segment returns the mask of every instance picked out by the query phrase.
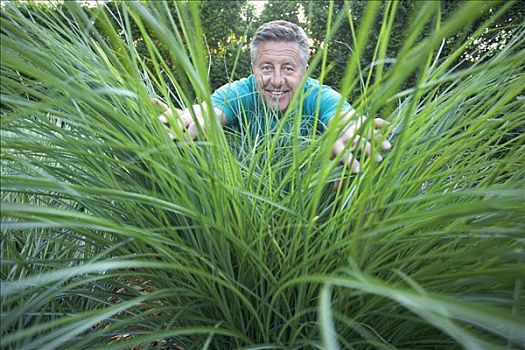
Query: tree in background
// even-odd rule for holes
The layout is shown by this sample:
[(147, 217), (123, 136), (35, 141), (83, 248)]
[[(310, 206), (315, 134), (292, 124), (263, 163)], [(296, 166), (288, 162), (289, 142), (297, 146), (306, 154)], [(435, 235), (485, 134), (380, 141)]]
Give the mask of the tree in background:
[(238, 0), (236, 1), (225, 1), (221, 2), (213, 1), (204, 1), (200, 3), (200, 15), (204, 32), (206, 37), (206, 42), (209, 54), (210, 64), (209, 78), (211, 88), (215, 89), (226, 83), (227, 81), (236, 79), (245, 75), (249, 69), (249, 56), (245, 53), (250, 51), (247, 46), (247, 41), (246, 37), (253, 24), (254, 17), (253, 6), (249, 6), (246, 0)]
[(300, 25), (304, 25), (300, 21), (299, 17), (300, 11), (303, 1), (296, 0), (286, 1), (273, 0), (267, 2), (257, 21), (258, 26), (270, 21), (277, 20), (284, 20)]
[[(353, 53), (354, 40), (349, 19), (352, 19), (354, 28), (358, 33), (362, 22), (367, 1), (359, 0), (347, 2), (340, 0), (333, 1), (333, 21), (340, 15), (340, 21), (329, 42), (324, 42), (328, 22), (330, 1), (284, 0), (271, 0), (266, 2), (261, 13), (257, 17), (254, 5), (246, 0), (231, 0), (227, 1), (199, 1), (200, 16), (209, 56), (209, 82), (212, 90), (232, 80), (249, 75), (251, 71), (249, 52), (249, 43), (257, 27), (268, 21), (282, 19), (302, 26), (312, 40), (312, 54), (327, 48), (328, 69), (323, 76), (324, 83), (339, 89), (348, 57)], [(490, 29), (480, 38), (471, 42), (471, 49), (457, 60), (464, 66), (472, 65), (486, 54), (491, 55), (504, 47), (512, 35), (508, 28), (525, 17), (525, 2), (515, 2), (512, 6), (512, 10), (497, 18)], [(388, 44), (386, 58), (395, 57), (407, 37), (411, 23), (424, 3), (406, 0), (396, 1), (396, 14)], [(368, 34), (369, 38), (362, 52), (361, 67), (366, 72), (375, 65), (373, 61), (375, 45), (381, 26), (388, 18), (377, 16)], [(133, 22), (127, 33), (120, 31), (121, 36), (125, 36), (145, 61), (149, 61), (150, 57), (138, 27)], [(118, 8), (121, 1), (108, 1), (102, 6), (93, 7), (91, 11), (95, 13), (103, 8), (115, 27), (122, 27), (122, 16)], [(448, 56), (453, 50), (467, 41), (472, 33), (467, 28), (447, 40), (442, 50), (442, 57)], [(441, 5), (442, 20), (448, 19), (463, 2), (455, 0), (442, 0)], [(169, 67), (179, 77), (176, 63), (169, 59), (171, 55), (165, 46), (157, 40), (155, 33), (150, 33), (156, 47), (167, 60)], [(61, 11), (62, 2), (54, 3), (50, 6), (42, 6), (42, 2), (32, 1), (21, 3), (21, 8), (36, 7), (43, 11)], [(479, 2), (479, 10), (491, 14), (506, 4), (497, 1)], [(175, 13), (173, 2), (143, 1), (150, 6), (162, 7)], [(361, 89), (357, 83), (350, 96), (358, 97)], [(377, 13), (383, 13), (387, 2), (379, 2)], [(313, 77), (321, 76), (320, 65), (312, 70)], [(474, 28), (487, 17), (482, 16), (473, 26)], [(387, 59), (384, 63), (388, 66), (394, 62)], [(407, 87), (415, 82), (409, 79), (406, 83)]]

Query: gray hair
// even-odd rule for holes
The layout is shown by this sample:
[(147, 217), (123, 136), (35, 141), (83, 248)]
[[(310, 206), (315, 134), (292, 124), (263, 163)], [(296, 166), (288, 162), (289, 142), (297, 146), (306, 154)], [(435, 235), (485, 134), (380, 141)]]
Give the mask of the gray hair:
[(304, 66), (303, 68), (306, 69), (308, 63), (309, 51), (310, 47), (308, 42), (308, 38), (304, 30), (299, 26), (290, 22), (282, 20), (276, 20), (264, 24), (257, 29), (252, 39), (250, 53), (252, 66), (254, 65), (257, 54), (259, 43), (272, 41), (279, 42), (290, 42), (299, 44), (299, 57)]

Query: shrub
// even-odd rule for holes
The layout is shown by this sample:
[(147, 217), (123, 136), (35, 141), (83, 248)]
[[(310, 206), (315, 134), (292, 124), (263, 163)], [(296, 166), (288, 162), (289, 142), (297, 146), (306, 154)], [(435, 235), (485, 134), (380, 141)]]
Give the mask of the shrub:
[[(362, 83), (363, 93), (353, 104), (360, 113), (382, 116), (390, 121), (393, 149), (381, 163), (365, 162), (359, 175), (353, 175), (330, 160), (328, 145), (336, 139), (338, 129), (305, 137), (283, 129), (258, 140), (238, 132), (222, 131), (211, 114), (205, 136), (197, 142), (173, 142), (157, 119), (158, 112), (150, 101), (157, 91), (171, 104), (191, 105), (194, 94), (199, 102), (210, 103), (206, 57), (196, 3), (178, 4), (173, 14), (160, 1), (147, 8), (136, 1), (117, 7), (125, 27), (131, 21), (139, 27), (154, 65), (146, 65), (131, 43), (120, 40), (103, 6), (88, 13), (72, 1), (61, 10), (23, 13), (8, 3), (2, 12), (2, 127), (2, 347), (30, 349), (215, 348), (273, 349), (278, 348), (463, 348), (518, 347), (525, 343), (523, 314), (524, 150), (522, 86), (524, 26), (515, 25), (511, 42), (499, 52), (461, 71), (455, 66), (467, 43), (445, 58), (439, 56), (441, 42), (477, 20), (475, 38), (509, 6), (481, 21), (473, 3), (466, 1), (448, 21), (440, 23), (438, 2), (422, 5), (407, 32), (407, 39), (389, 70), (384, 69), (385, 48), (395, 17), (396, 5), (386, 6), (373, 66), (375, 80), (370, 84), (358, 63), (369, 28), (378, 14), (376, 2), (367, 5), (352, 56), (348, 60), (341, 91), (347, 95), (355, 83)], [(153, 31), (171, 52), (171, 59), (185, 72), (188, 85), (182, 86), (149, 39)], [(326, 72), (325, 52), (319, 49), (309, 68)], [(329, 12), (328, 37), (346, 14)], [(415, 74), (417, 83), (410, 90), (401, 90), (404, 81)], [(429, 23), (435, 28), (422, 39), (417, 37)], [(331, 181), (345, 180), (339, 191), (332, 191)], [(359, 132), (369, 133), (369, 122)]]

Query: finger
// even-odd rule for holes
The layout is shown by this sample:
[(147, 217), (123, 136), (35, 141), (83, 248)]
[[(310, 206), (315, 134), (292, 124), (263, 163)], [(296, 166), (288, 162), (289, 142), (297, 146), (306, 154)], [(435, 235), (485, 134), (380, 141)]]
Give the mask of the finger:
[(373, 133), (373, 138), (376, 143), (380, 143), (381, 147), (382, 150), (387, 151), (391, 149), (392, 147), (391, 143), (380, 133), (376, 130), (374, 130)]
[[(367, 139), (362, 138), (357, 146), (353, 147), (354, 152), (356, 149), (359, 150), (365, 154), (365, 157), (370, 157), (372, 153), (372, 144), (366, 140)], [(381, 162), (383, 159), (383, 157), (379, 152), (375, 153), (373, 159), (377, 162)]]
[(343, 151), (345, 147), (345, 144), (342, 139), (338, 139), (334, 144), (332, 148), (331, 157), (331, 159), (333, 159), (337, 157)]
[[(369, 158), (371, 156), (372, 152), (372, 147), (371, 143), (367, 141), (362, 143), (361, 150), (364, 151), (365, 155), (365, 157)], [(376, 162), (380, 162), (383, 160), (383, 156), (380, 153), (376, 152), (373, 157)]]
[(167, 117), (163, 114), (158, 117), (158, 118), (160, 122), (167, 126), (169, 125), (169, 123)]
[(364, 152), (366, 157), (369, 157), (371, 155), (371, 151), (372, 147), (370, 142), (366, 141), (367, 142), (363, 142), (362, 149)]
[(381, 148), (385, 151), (387, 151), (391, 149), (392, 147), (391, 143), (387, 140), (384, 140), (381, 144)]
[(172, 115), (170, 109), (162, 114), (158, 117), (158, 120), (166, 126), (169, 127), (172, 125), (180, 129), (184, 129), (184, 125), (181, 119), (179, 118), (172, 118)]
[(197, 137), (199, 133), (199, 129), (198, 125), (194, 122), (191, 122), (187, 129), (187, 133), (185, 133), (185, 138), (187, 137), (188, 139), (195, 140)]
[(364, 139), (365, 141), (367, 140), (360, 135), (354, 135), (352, 139), (352, 149), (354, 149), (360, 145), (363, 141)]
[(374, 121), (374, 128), (382, 128), (389, 125), (390, 123), (385, 120), (381, 118), (375, 118)]
[(183, 129), (187, 129), (193, 122), (193, 119), (189, 111), (187, 110), (181, 111), (183, 110), (179, 110), (180, 112), (177, 116), (179, 121), (181, 122), (181, 126)]
[(158, 120), (163, 124), (166, 126), (169, 126), (170, 122), (170, 118), (171, 119), (173, 115), (171, 109), (170, 109), (160, 101), (157, 100), (158, 103), (162, 104), (162, 106), (159, 105), (159, 108), (162, 108), (163, 111), (161, 115), (158, 116)]
[[(164, 104), (160, 101), (156, 100), (159, 104), (160, 102), (159, 108), (162, 108), (163, 112), (158, 118), (163, 124), (168, 125), (171, 118), (174, 115), (172, 109), (168, 108), (168, 106)], [(180, 109), (176, 108), (174, 108), (175, 114), (175, 116), (180, 117), (180, 115), (184, 113), (184, 111)]]
[(356, 134), (356, 125), (352, 123), (345, 129), (342, 135), (341, 135), (339, 139), (343, 141), (343, 143), (345, 143), (349, 140), (353, 138)]
[(352, 149), (353, 152), (358, 152), (356, 153), (360, 155), (360, 158), (363, 153), (365, 157), (369, 157), (371, 153), (371, 144), (365, 139), (363, 138), (359, 141), (361, 142), (356, 143)]
[(358, 173), (360, 170), (360, 164), (358, 160), (354, 157), (353, 153), (348, 153), (343, 159), (343, 164), (351, 169), (352, 173)]
[[(183, 109), (175, 108), (174, 107), (175, 114), (179, 117), (184, 114), (185, 111)], [(171, 109), (170, 112), (171, 114)]]
[(155, 106), (159, 108), (163, 112), (169, 109), (168, 105), (164, 104), (163, 102), (156, 98), (151, 99), (151, 100)]

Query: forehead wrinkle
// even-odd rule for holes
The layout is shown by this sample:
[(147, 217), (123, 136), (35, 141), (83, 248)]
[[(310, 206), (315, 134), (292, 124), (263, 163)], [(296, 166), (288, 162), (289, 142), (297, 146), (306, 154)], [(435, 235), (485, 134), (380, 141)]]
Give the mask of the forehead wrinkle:
[(261, 50), (262, 53), (277, 54), (281, 54), (283, 53), (291, 55), (298, 55), (298, 50), (294, 49), (280, 49), (282, 50), (270, 48), (268, 48)]
[(259, 60), (261, 63), (266, 62), (291, 63), (296, 64), (301, 61), (298, 56), (298, 52), (294, 50), (278, 50), (269, 49), (261, 51), (261, 56)]

